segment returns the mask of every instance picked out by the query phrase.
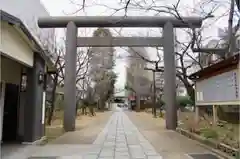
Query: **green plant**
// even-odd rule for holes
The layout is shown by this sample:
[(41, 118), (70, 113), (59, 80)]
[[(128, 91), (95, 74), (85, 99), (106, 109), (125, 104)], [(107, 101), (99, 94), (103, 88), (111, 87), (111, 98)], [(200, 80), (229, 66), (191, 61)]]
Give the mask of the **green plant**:
[(238, 152), (240, 151), (236, 152), (235, 159), (239, 159), (240, 157), (240, 152)]
[(182, 97), (177, 97), (177, 103), (180, 108), (184, 108), (188, 105), (192, 105), (190, 106), (194, 105), (194, 102), (187, 96), (180, 96)]
[(201, 129), (200, 132), (205, 138), (209, 138), (216, 139), (219, 137), (217, 131), (210, 128), (203, 128), (205, 129)]
[(161, 98), (159, 101), (158, 99), (158, 104), (161, 106), (165, 105), (165, 103)]

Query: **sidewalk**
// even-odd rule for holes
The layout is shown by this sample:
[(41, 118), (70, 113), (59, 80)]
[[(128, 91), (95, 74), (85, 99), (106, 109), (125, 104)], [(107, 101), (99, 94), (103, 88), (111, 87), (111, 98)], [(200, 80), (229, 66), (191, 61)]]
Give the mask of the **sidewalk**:
[[(15, 154), (12, 158), (25, 159), (59, 159), (162, 159), (162, 157), (156, 152), (154, 148), (143, 136), (138, 130), (136, 126), (131, 122), (124, 112), (121, 111), (121, 109), (117, 109), (108, 121), (105, 127), (98, 136), (95, 141), (91, 144), (49, 144), (45, 146), (33, 146), (29, 147), (23, 151)], [(64, 138), (67, 139), (68, 137), (72, 138), (69, 140), (73, 141), (73, 139), (78, 140), (80, 136), (73, 137), (71, 134)], [(81, 138), (85, 138), (88, 134), (84, 134)], [(57, 139), (62, 140), (63, 139)]]
[[(48, 144), (44, 146), (30, 146), (17, 152), (9, 158), (3, 158), (6, 159), (82, 159), (192, 159), (185, 154), (188, 153), (210, 153), (209, 151), (204, 149), (195, 142), (175, 132), (165, 130), (164, 126), (164, 122), (159, 119), (155, 119), (145, 113), (127, 112), (123, 112), (121, 108), (119, 108), (112, 114), (104, 128), (104, 125), (108, 118), (107, 116), (102, 120), (100, 120), (94, 124), (90, 125), (84, 130), (67, 133), (53, 142), (52, 144)], [(216, 158), (193, 158), (196, 159), (218, 159)]]
[[(132, 122), (137, 126), (139, 130), (148, 141), (154, 146), (156, 150), (163, 158), (164, 159), (189, 159), (189, 157), (185, 154), (192, 154), (197, 153), (195, 154), (204, 153), (211, 153), (210, 151), (202, 147), (198, 142), (181, 135), (178, 133), (174, 131), (166, 130), (165, 127), (165, 120), (164, 120), (160, 118), (153, 118), (151, 114), (143, 112), (135, 113), (137, 112), (125, 112)], [(206, 159), (208, 158), (204, 158), (202, 159)]]
[(107, 124), (103, 130), (96, 139), (93, 144), (83, 145), (78, 144), (74, 145), (70, 144), (63, 145), (57, 144), (50, 144), (39, 149), (30, 155), (36, 157), (42, 157), (46, 156), (50, 157), (54, 157), (58, 159), (163, 159), (155, 150), (152, 146), (142, 135), (129, 119), (123, 111), (119, 110), (114, 113), (109, 120)]

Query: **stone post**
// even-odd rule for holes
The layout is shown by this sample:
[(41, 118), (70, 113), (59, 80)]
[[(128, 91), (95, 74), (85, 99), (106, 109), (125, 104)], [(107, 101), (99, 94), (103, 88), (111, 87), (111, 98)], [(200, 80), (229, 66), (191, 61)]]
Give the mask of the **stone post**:
[(174, 46), (174, 34), (173, 25), (169, 22), (168, 22), (164, 25), (163, 32), (163, 36), (164, 40), (163, 44), (164, 50), (164, 94), (166, 106), (166, 128), (168, 129), (175, 130), (177, 126), (177, 116), (176, 97), (176, 72)]
[(74, 22), (70, 22), (67, 24), (66, 41), (66, 46), (65, 65), (65, 70), (64, 89), (64, 123), (63, 123), (65, 132), (66, 131), (73, 131), (75, 130), (75, 126), (76, 106), (76, 71), (77, 43), (77, 28)]

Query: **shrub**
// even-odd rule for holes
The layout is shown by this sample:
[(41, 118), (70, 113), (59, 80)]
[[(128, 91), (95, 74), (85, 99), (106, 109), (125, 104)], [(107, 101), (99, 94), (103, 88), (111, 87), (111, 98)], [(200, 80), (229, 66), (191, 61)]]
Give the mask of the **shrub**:
[(239, 159), (240, 157), (240, 152), (236, 152), (235, 157), (235, 159)]
[(210, 128), (204, 128), (206, 129), (201, 129), (200, 131), (202, 135), (206, 138), (208, 138), (217, 139), (218, 137), (218, 133), (216, 132), (217, 131)]
[(159, 101), (158, 99), (158, 104), (161, 106), (165, 105), (165, 103), (161, 98)]
[(181, 97), (177, 97), (177, 103), (180, 108), (184, 108), (188, 105), (194, 105), (194, 102), (187, 96), (183, 96)]

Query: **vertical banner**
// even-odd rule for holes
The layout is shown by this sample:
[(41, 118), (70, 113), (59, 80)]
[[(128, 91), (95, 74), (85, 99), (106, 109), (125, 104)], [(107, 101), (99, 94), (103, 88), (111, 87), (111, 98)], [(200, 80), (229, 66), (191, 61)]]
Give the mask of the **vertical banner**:
[(43, 98), (42, 107), (42, 124), (46, 123), (45, 122), (45, 105), (46, 97), (46, 93), (44, 90), (43, 94)]

